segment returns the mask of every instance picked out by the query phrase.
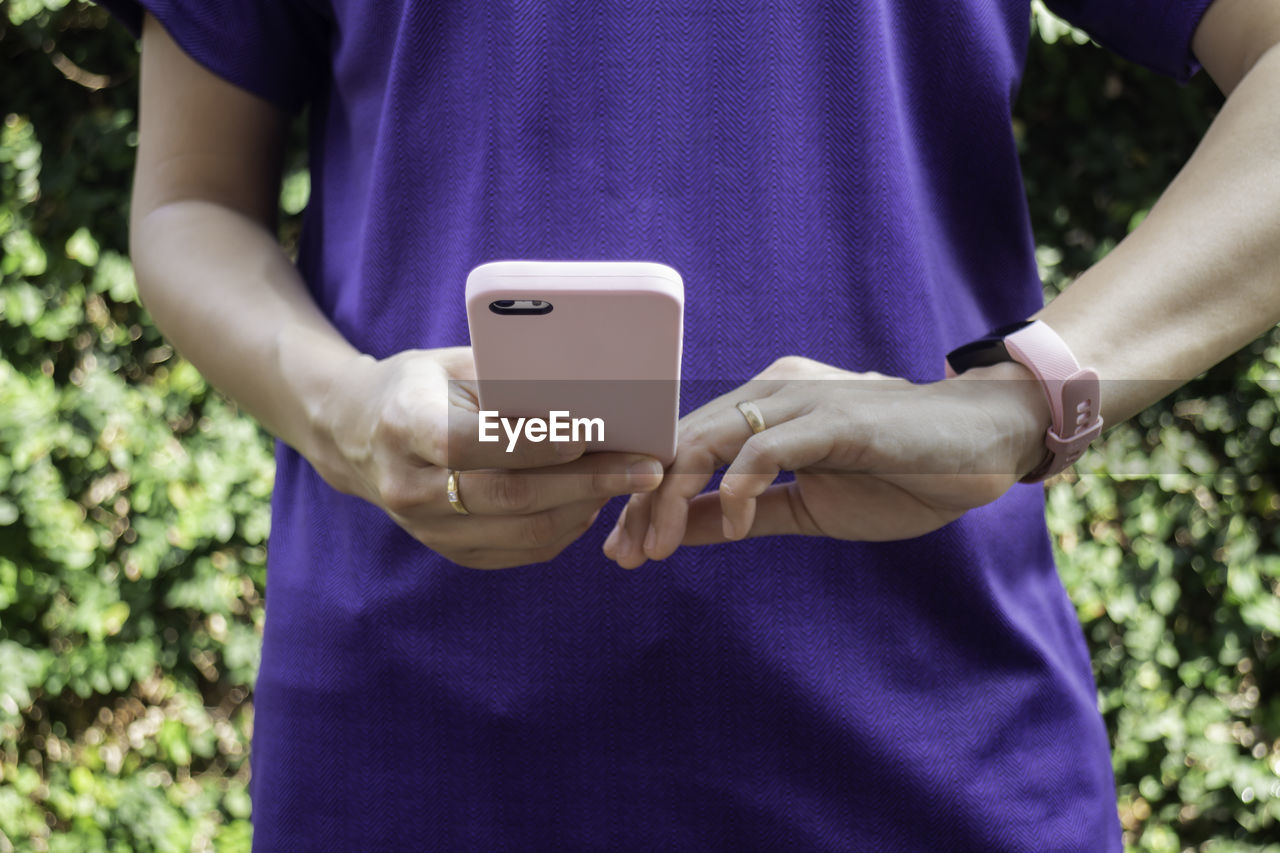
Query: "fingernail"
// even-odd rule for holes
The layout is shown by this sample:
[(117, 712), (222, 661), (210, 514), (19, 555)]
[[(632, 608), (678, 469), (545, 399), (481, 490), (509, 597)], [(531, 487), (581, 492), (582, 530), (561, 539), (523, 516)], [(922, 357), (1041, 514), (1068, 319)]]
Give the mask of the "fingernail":
[(638, 490), (643, 487), (651, 487), (660, 482), (663, 470), (661, 464), (656, 460), (651, 458), (632, 464), (627, 470), (628, 487)]
[(647, 555), (656, 547), (656, 529), (651, 525), (648, 529), (644, 542), (643, 549), (646, 554)]
[(617, 541), (619, 537), (619, 528), (615, 527), (607, 537), (602, 546), (606, 555), (612, 558)]
[(722, 516), (722, 530), (725, 537), (729, 539), (733, 539), (736, 538), (736, 530), (734, 524), (728, 516)]

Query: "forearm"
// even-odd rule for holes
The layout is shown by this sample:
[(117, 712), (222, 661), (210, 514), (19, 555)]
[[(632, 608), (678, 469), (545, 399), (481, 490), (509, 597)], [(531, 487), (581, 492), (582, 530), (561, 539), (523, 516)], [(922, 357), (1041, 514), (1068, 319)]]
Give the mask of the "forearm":
[(1102, 415), (1107, 425), (1124, 421), (1280, 323), (1280, 46), (1267, 51), (1236, 86), (1190, 160), (1137, 229), (1036, 315), (1063, 336), (1081, 364), (1094, 367), (1102, 379)]
[(131, 244), (140, 298), (167, 339), (217, 388), (260, 422), (267, 430), (311, 459), (325, 451), (314, 426), (316, 409), (335, 373), (361, 355), (319, 311), (297, 271), (268, 229), (249, 217), (218, 204), (195, 199), (172, 202), (152, 210), (133, 224)]

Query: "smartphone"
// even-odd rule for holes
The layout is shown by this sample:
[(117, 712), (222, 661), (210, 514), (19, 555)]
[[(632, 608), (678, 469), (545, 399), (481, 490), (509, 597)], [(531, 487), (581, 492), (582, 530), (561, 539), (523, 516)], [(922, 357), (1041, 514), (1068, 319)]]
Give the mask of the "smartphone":
[(683, 281), (676, 269), (658, 262), (506, 260), (484, 263), (470, 271), (466, 285), (466, 304), (481, 412), (481, 440), (498, 440), (510, 448), (515, 440), (586, 440), (588, 451), (620, 451), (650, 454), (666, 465), (675, 458), (683, 325)]

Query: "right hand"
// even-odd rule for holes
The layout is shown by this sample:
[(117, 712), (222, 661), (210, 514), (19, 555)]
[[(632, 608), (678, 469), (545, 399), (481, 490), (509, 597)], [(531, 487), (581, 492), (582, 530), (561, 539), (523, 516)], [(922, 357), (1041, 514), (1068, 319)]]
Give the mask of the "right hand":
[[(521, 442), (508, 454), (505, 441), (480, 444), (474, 365), (469, 346), (428, 350), (408, 350), (379, 361), (363, 354), (336, 376), (317, 412), (315, 425), (322, 438), (311, 462), (329, 485), (377, 505), (414, 538), (451, 561), (470, 568), (506, 568), (551, 560), (590, 527), (602, 506), (613, 496), (651, 491), (662, 482), (662, 466), (650, 456), (603, 452), (584, 454), (584, 443)], [(470, 515), (457, 514), (446, 498), (448, 468), (460, 471), (459, 493)]]

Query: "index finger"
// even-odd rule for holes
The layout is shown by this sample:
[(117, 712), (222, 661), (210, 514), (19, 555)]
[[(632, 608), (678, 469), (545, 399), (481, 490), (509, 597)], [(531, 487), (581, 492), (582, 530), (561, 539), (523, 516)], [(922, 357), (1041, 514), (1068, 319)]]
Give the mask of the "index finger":
[(614, 452), (589, 453), (572, 462), (542, 469), (521, 471), (494, 469), (465, 470), (459, 477), (467, 508), (474, 515), (521, 515), (548, 510), (559, 506), (593, 500), (603, 502), (615, 496), (650, 491), (661, 482), (663, 471), (659, 461), (646, 455)]
[(764, 383), (756, 381), (745, 385), (710, 402), (689, 417), (689, 422), (682, 426), (678, 457), (654, 495), (649, 531), (643, 535), (645, 540), (644, 555), (651, 559), (665, 559), (680, 545), (685, 535), (690, 503), (706, 485), (717, 467), (733, 462), (747, 443), (754, 437), (753, 427), (736, 404), (745, 401), (754, 402), (766, 425), (773, 426), (790, 421), (800, 414), (803, 403), (789, 397), (781, 383)]

